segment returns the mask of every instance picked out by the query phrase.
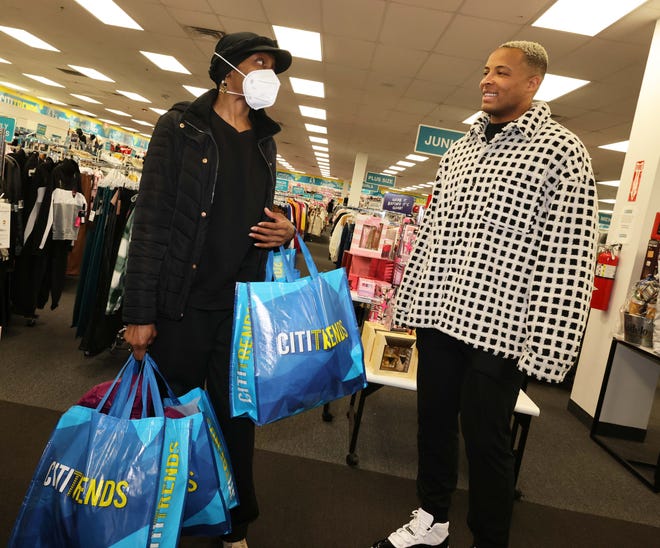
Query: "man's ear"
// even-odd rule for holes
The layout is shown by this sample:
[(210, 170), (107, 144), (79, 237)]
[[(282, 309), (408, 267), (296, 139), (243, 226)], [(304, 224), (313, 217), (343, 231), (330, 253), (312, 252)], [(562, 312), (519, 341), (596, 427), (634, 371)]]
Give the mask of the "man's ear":
[(543, 80), (543, 76), (537, 74), (537, 75), (532, 76), (528, 81), (528, 89), (533, 92), (534, 95), (538, 90)]

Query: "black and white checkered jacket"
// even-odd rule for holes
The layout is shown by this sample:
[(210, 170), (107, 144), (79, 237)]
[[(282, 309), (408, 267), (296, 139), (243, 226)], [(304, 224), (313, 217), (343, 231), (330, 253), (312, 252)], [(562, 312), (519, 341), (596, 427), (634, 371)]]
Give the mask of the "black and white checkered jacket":
[(560, 382), (576, 359), (587, 316), (592, 290), (597, 230), (597, 194), (590, 159), (584, 146), (574, 134), (553, 120), (547, 103), (536, 102), (525, 114), (509, 124), (487, 144), (484, 131), (489, 118), (484, 113), (465, 135), (451, 147), (441, 160), (431, 202), (421, 227), (401, 286), (398, 291), (395, 322), (400, 325), (435, 328), (477, 348), (516, 360), (520, 369), (541, 379)]

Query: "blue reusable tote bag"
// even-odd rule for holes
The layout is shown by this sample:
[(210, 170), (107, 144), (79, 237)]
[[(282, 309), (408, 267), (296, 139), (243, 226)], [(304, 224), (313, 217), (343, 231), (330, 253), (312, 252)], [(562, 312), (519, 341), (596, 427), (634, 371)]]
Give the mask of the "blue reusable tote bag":
[[(100, 412), (106, 401), (105, 397), (96, 409), (75, 405), (64, 413), (50, 437), (36, 470), (19, 513), (9, 544), (13, 548), (105, 548), (109, 547), (124, 548), (152, 545), (171, 548), (177, 545), (186, 487), (190, 427), (188, 419), (166, 420), (149, 370), (139, 366), (131, 356), (107, 392), (106, 397), (122, 379), (108, 415)], [(141, 419), (129, 419), (139, 383), (142, 387), (143, 407)], [(156, 416), (147, 418), (147, 400), (150, 395)]]
[(309, 251), (303, 241), (299, 239), (300, 248), (311, 276), (296, 279), (288, 261), (283, 261), (287, 279), (286, 283), (273, 281), (238, 283), (236, 288), (234, 325), (230, 367), (230, 400), (233, 416), (247, 416), (257, 424), (266, 424), (301, 412), (356, 392), (364, 388), (366, 384), (362, 347), (345, 271), (341, 269), (319, 273)]

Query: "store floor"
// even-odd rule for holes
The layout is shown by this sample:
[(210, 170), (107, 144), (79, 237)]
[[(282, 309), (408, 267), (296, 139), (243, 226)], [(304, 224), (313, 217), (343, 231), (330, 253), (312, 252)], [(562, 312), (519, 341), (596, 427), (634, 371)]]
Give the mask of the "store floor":
[[(357, 548), (369, 546), (376, 538), (401, 524), (416, 503), (414, 491), (415, 468), (415, 393), (387, 387), (368, 397), (358, 446), (359, 466), (353, 469), (345, 464), (348, 442), (347, 399), (332, 403), (333, 422), (324, 422), (318, 409), (257, 429), (256, 475), (261, 504), (261, 517), (250, 531), (251, 548)], [(635, 478), (590, 439), (588, 429), (566, 409), (570, 394), (565, 387), (530, 382), (528, 393), (541, 409), (541, 415), (533, 420), (518, 484), (524, 496), (515, 506), (510, 548), (593, 547), (646, 548), (660, 546), (660, 497)], [(41, 311), (35, 327), (27, 327), (17, 315), (0, 340), (0, 544), (5, 545), (36, 462), (59, 415), (93, 385), (112, 378), (127, 356), (125, 348), (85, 358), (70, 327), (77, 280), (69, 277), (59, 309)], [(452, 547), (468, 547), (471, 539), (465, 523), (467, 483), (464, 462), (452, 514)], [(326, 243), (308, 242), (320, 270), (330, 269)], [(212, 546), (203, 540), (184, 540), (181, 546)]]

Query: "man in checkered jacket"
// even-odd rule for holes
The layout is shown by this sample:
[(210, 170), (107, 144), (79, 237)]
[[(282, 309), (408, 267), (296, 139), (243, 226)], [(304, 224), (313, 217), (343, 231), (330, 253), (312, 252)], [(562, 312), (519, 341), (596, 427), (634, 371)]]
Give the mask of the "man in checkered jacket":
[(432, 199), (420, 230), (397, 297), (396, 323), (416, 329), (418, 350), (418, 465), (417, 492), (422, 506), (413, 512), (411, 521), (371, 548), (449, 546), (448, 511), (457, 480), (459, 414), (469, 466), (469, 508), (467, 520), (477, 548), (502, 548), (507, 546), (514, 493), (514, 458), (511, 448), (510, 421), (524, 375), (559, 383), (576, 360), (590, 302), (597, 230), (597, 198), (590, 157), (578, 137), (553, 120), (547, 103), (532, 101), (547, 69), (547, 52), (537, 43), (520, 41), (503, 44), (488, 57), (480, 85), (483, 113), (466, 134), (449, 149), (440, 162)]

